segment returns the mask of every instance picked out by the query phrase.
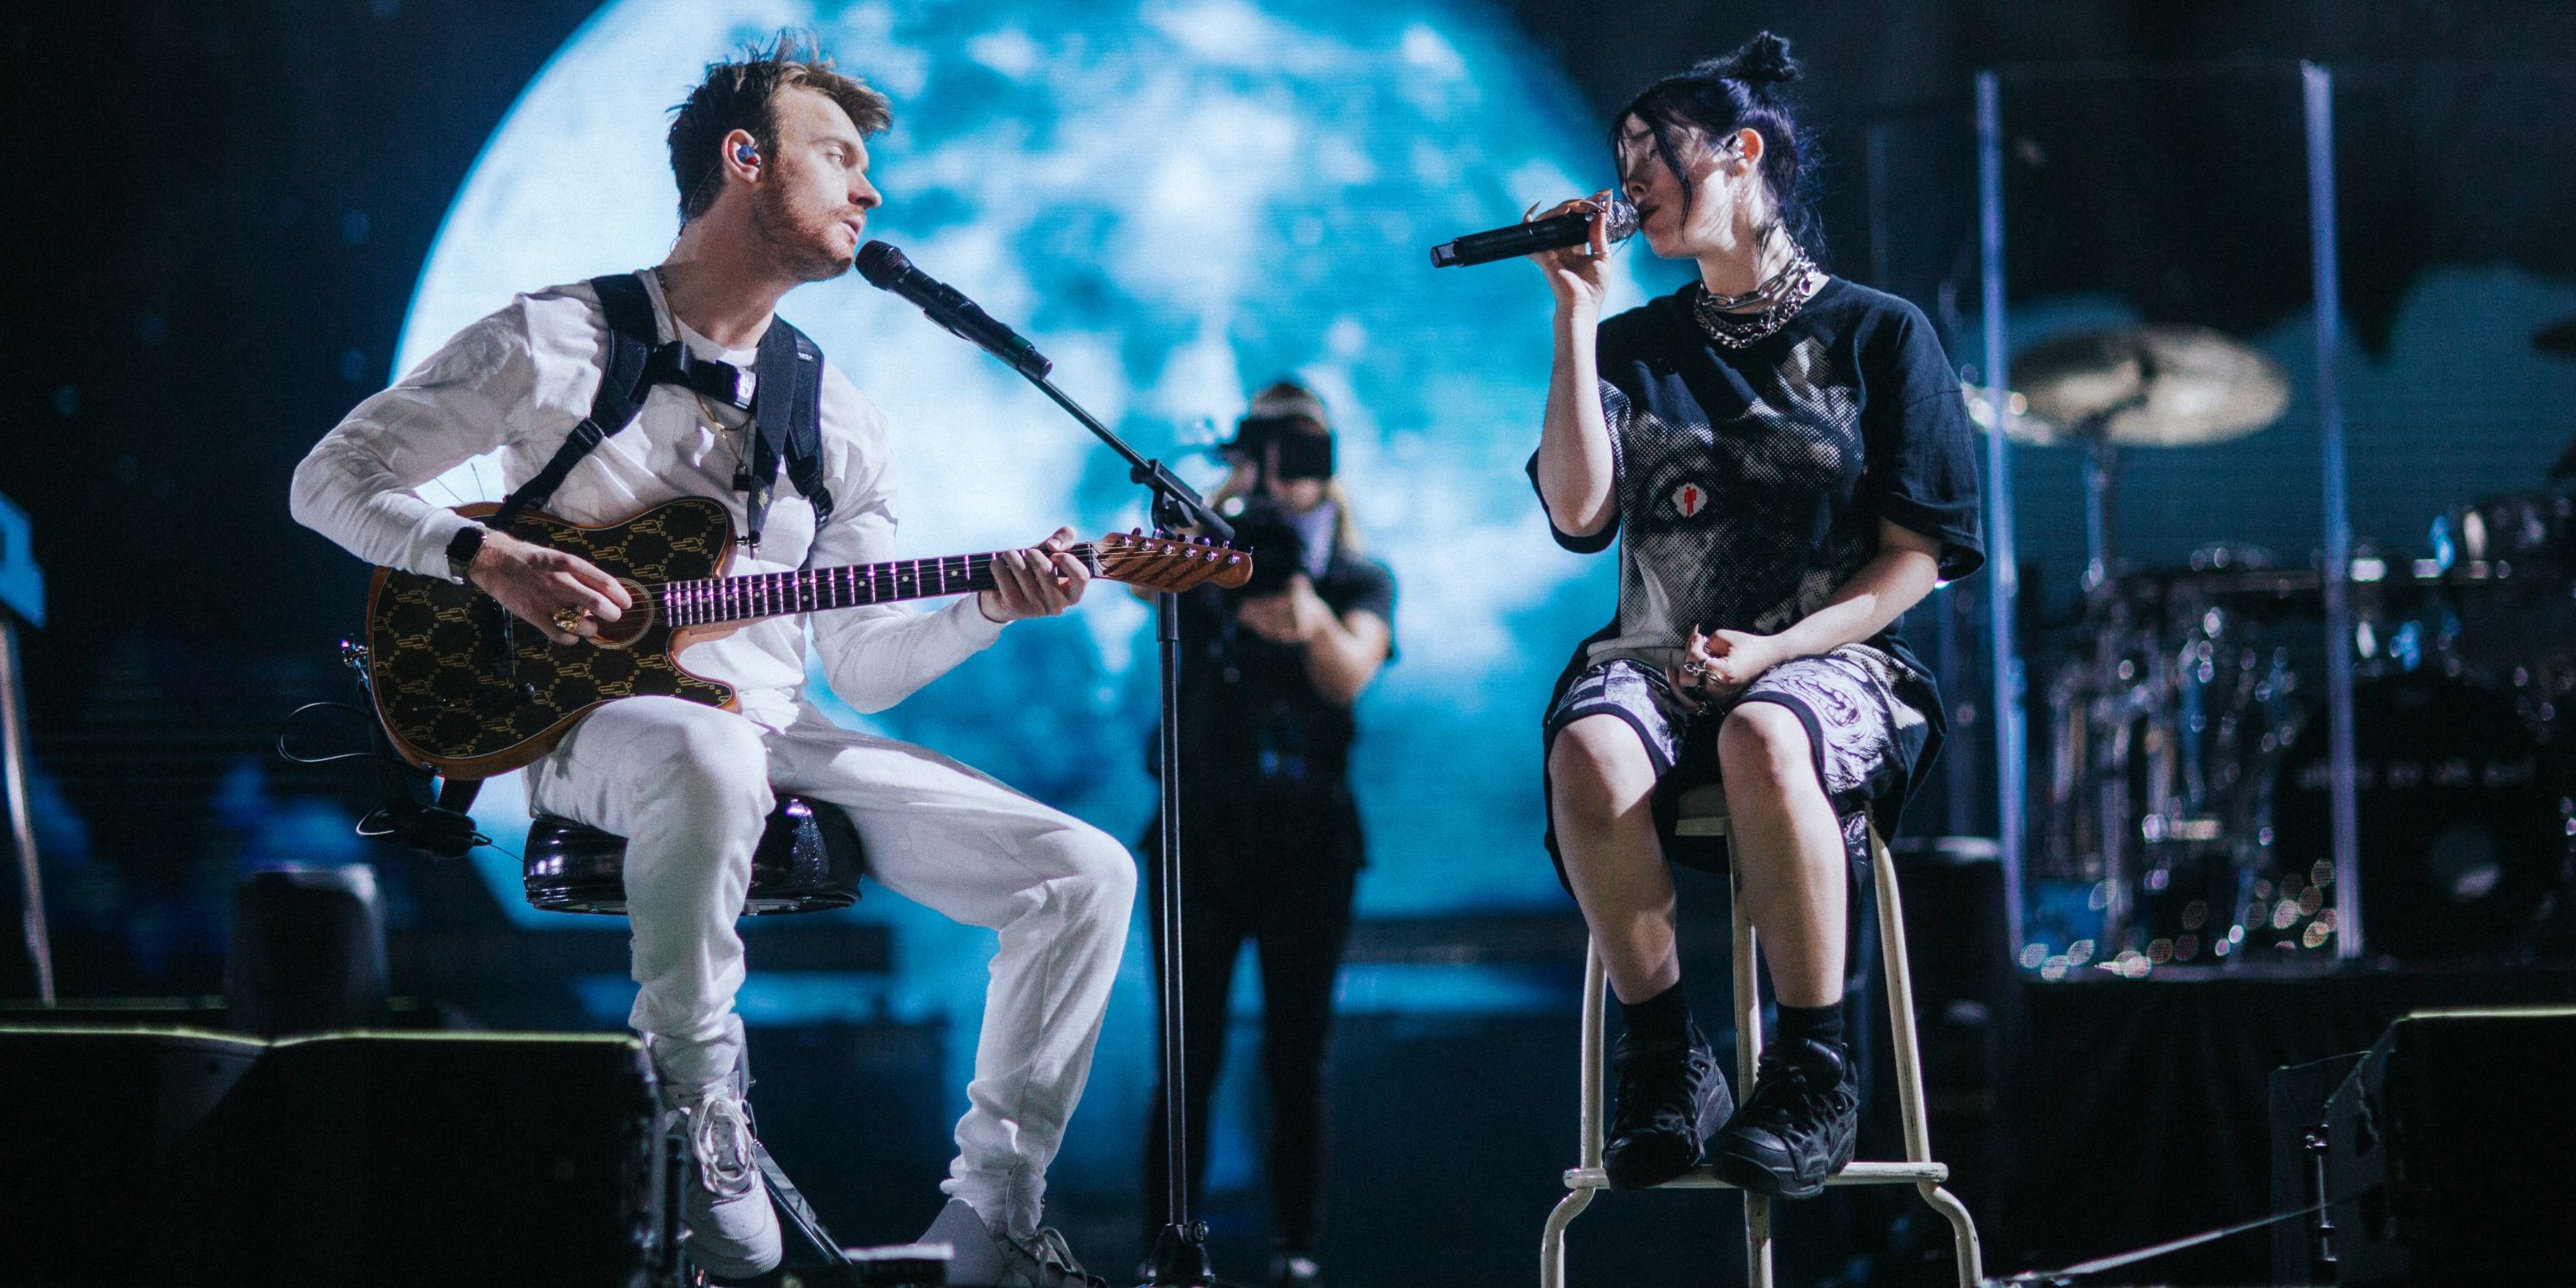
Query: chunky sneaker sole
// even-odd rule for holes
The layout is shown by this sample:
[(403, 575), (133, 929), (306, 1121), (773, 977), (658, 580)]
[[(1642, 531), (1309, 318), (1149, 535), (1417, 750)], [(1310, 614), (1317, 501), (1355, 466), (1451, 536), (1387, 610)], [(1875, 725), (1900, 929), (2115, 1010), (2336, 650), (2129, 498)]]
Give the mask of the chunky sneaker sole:
[(1859, 1107), (1845, 1055), (1839, 1048), (1799, 1041), (1764, 1052), (1754, 1082), (1739, 1113), (1709, 1142), (1710, 1167), (1719, 1178), (1749, 1193), (1792, 1200), (1813, 1197), (1854, 1159)]
[(1801, 1181), (1787, 1152), (1765, 1141), (1738, 1136), (1722, 1136), (1710, 1149), (1708, 1163), (1719, 1179), (1748, 1192), (1779, 1199), (1796, 1200), (1814, 1197), (1823, 1191), (1826, 1180), (1842, 1171), (1852, 1162), (1856, 1152), (1847, 1138), (1823, 1172), (1811, 1181)]
[(1691, 1049), (1688, 1059), (1699, 1076), (1692, 1132), (1687, 1140), (1672, 1132), (1647, 1133), (1615, 1139), (1604, 1151), (1603, 1168), (1609, 1188), (1616, 1193), (1652, 1188), (1682, 1177), (1701, 1162), (1703, 1144), (1734, 1112), (1729, 1086), (1713, 1052), (1703, 1045)]

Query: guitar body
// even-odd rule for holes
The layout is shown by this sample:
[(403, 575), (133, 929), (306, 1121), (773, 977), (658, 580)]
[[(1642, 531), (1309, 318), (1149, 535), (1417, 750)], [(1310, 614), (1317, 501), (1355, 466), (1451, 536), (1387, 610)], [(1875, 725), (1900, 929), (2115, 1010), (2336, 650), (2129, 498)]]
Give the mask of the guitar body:
[[(528, 510), (511, 526), (514, 536), (586, 559), (624, 584), (633, 606), (582, 644), (558, 647), (476, 587), (380, 567), (371, 588), (364, 632), (369, 689), (378, 718), (400, 756), (454, 779), (476, 780), (523, 767), (550, 752), (578, 720), (603, 703), (634, 696), (669, 696), (730, 710), (739, 709), (733, 688), (680, 668), (674, 654), (692, 642), (720, 637), (758, 619), (991, 590), (996, 552), (727, 577), (734, 547), (731, 515), (718, 500), (684, 496), (619, 522), (587, 527)], [(1239, 589), (1253, 572), (1249, 553), (1210, 541), (1146, 535), (1139, 530), (1061, 549), (1098, 576), (1151, 590), (1177, 592), (1204, 583)], [(459, 507), (457, 513), (480, 519), (500, 507), (488, 503)], [(506, 629), (512, 665), (502, 668), (494, 642)]]
[[(522, 539), (578, 555), (625, 582), (635, 605), (612, 630), (615, 642), (558, 647), (529, 625), (510, 618), (495, 600), (471, 585), (380, 567), (370, 591), (365, 630), (369, 686), (379, 718), (401, 756), (454, 779), (481, 779), (517, 769), (549, 753), (581, 718), (602, 703), (638, 695), (670, 696), (733, 710), (736, 696), (729, 686), (689, 673), (673, 657), (688, 642), (727, 633), (730, 627), (672, 629), (659, 615), (645, 586), (724, 575), (734, 550), (731, 519), (721, 503), (706, 498), (679, 498), (614, 524), (582, 527), (533, 510), (523, 513), (511, 530)], [(515, 665), (511, 675), (497, 675), (486, 645), (497, 621), (509, 622)], [(471, 518), (489, 515), (499, 506), (485, 502), (457, 509)]]

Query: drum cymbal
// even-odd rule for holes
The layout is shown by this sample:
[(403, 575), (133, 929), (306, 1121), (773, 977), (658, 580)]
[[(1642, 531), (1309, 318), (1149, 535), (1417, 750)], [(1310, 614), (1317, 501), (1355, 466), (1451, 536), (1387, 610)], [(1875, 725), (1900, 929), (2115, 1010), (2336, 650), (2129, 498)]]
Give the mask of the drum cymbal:
[(2562, 358), (2576, 358), (2576, 316), (2569, 316), (2535, 330), (2530, 337), (2533, 346), (2545, 353)]
[(2115, 446), (2186, 446), (2224, 441), (2263, 429), (2278, 419), (2289, 402), (2286, 376), (2269, 359), (2235, 339), (2207, 327), (2162, 324), (2078, 333), (2039, 343), (2014, 358), (2013, 376), (2033, 418), (2065, 427), (2072, 436), (2103, 439)]
[[(2017, 391), (2009, 395), (2006, 415), (2005, 434), (2013, 441), (2036, 446), (2048, 445), (2063, 440), (2061, 428), (2028, 413), (2026, 397)], [(1994, 410), (1986, 389), (1971, 385), (1963, 385), (1962, 390), (1971, 420), (1980, 427), (1989, 431), (1994, 428)]]

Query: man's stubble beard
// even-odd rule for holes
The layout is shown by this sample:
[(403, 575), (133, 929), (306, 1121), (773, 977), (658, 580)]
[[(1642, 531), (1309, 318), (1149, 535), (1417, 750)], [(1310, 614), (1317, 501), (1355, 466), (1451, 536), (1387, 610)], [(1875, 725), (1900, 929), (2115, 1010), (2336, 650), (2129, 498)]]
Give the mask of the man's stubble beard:
[(852, 269), (852, 260), (839, 254), (831, 236), (840, 226), (836, 221), (813, 227), (803, 224), (789, 204), (784, 184), (777, 186), (764, 185), (754, 190), (751, 212), (753, 229), (761, 252), (782, 274), (804, 282), (819, 282), (837, 277)]

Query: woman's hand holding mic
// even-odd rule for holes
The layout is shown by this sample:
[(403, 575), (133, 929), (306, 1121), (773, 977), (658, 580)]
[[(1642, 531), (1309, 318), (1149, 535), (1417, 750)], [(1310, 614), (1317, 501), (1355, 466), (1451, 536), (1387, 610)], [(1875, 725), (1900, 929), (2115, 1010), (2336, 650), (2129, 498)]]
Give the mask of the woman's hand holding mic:
[(1586, 311), (1596, 316), (1606, 290), (1605, 267), (1611, 241), (1607, 223), (1613, 193), (1604, 189), (1587, 198), (1566, 201), (1541, 213), (1535, 205), (1525, 214), (1525, 222), (1572, 213), (1591, 214), (1590, 240), (1571, 246), (1539, 252), (1526, 256), (1544, 272), (1561, 310)]

